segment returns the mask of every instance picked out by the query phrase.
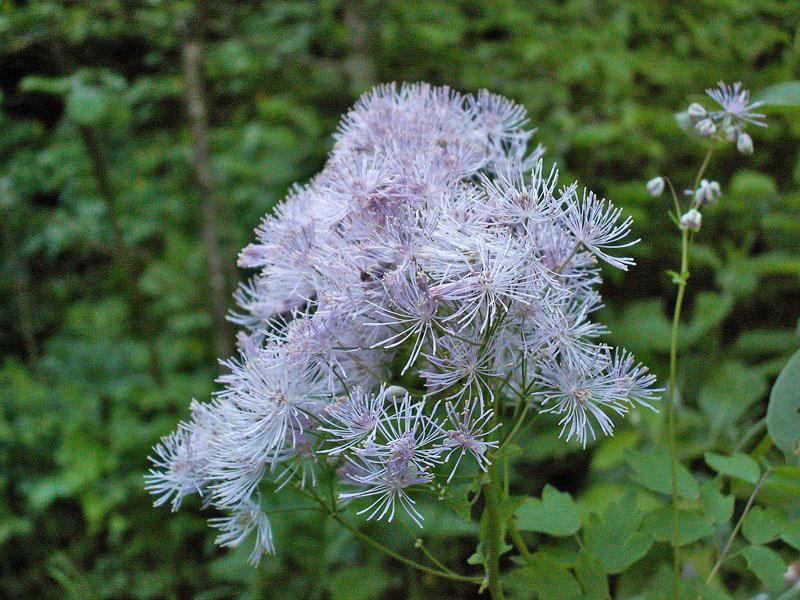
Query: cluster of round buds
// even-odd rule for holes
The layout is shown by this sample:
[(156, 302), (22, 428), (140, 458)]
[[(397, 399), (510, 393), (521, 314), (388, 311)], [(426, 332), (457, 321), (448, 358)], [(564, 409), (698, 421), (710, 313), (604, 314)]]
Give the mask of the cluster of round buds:
[(690, 129), (700, 136), (736, 143), (737, 148), (742, 154), (753, 154), (753, 142), (751, 137), (745, 130), (748, 124), (765, 128), (764, 115), (753, 111), (763, 104), (762, 102), (750, 102), (750, 91), (742, 88), (739, 82), (729, 85), (719, 81), (717, 88), (710, 88), (705, 91), (717, 104), (718, 108), (709, 110), (698, 102), (691, 103), (686, 111), (677, 115), (678, 122), (686, 129)]
[(520, 407), (556, 415), (563, 435), (584, 445), (597, 434), (612, 434), (613, 418), (658, 398), (654, 376), (625, 350), (614, 350), (597, 339), (607, 331), (590, 319), (600, 307), (601, 262), (626, 271), (635, 261), (618, 253), (636, 242), (627, 240), (632, 222), (609, 202), (573, 184), (559, 187), (557, 170), (544, 170), (539, 146), (531, 150), (524, 108), (486, 90), (470, 96), (425, 84), (381, 86), (363, 97), (341, 121), (327, 166), (305, 186), (297, 186), (256, 231), (256, 241), (241, 251), (238, 265), (258, 271), (238, 292), (239, 356), (226, 362), (220, 389), (212, 403), (193, 403), (191, 417), (157, 446), (147, 488), (176, 510), (185, 496), (196, 493), (225, 516), (213, 519), (221, 544), (234, 545), (255, 531), (254, 560), (272, 550), (271, 527), (261, 504), (262, 490), (317, 485), (319, 468), (338, 479), (338, 500), (373, 518), (392, 520), (399, 508), (420, 525), (425, 517), (413, 497), (421, 487), (441, 493), (457, 476), (473, 478), (489, 467), (504, 435), (502, 422)]
[[(748, 124), (766, 128), (765, 115), (754, 112), (763, 102), (750, 102), (750, 91), (742, 88), (740, 83), (729, 85), (719, 81), (717, 88), (710, 88), (705, 91), (717, 104), (718, 108), (709, 110), (698, 102), (691, 103), (687, 110), (676, 115), (679, 125), (686, 130), (690, 130), (699, 135), (717, 141), (736, 142), (737, 149), (744, 154), (753, 154), (753, 140), (745, 130)], [(696, 189), (685, 189), (685, 195), (692, 201), (689, 210), (680, 217), (679, 224), (682, 229), (695, 232), (700, 229), (702, 221), (701, 209), (717, 202), (721, 194), (721, 188), (718, 182), (702, 179)], [(663, 193), (667, 180), (663, 177), (659, 176), (647, 181), (646, 190), (655, 198)]]

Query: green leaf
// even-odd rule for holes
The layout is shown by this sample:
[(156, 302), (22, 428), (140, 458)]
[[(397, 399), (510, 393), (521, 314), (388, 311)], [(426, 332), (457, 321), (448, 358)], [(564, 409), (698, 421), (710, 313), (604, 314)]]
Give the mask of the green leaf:
[(567, 536), (576, 533), (580, 526), (577, 509), (573, 500), (569, 493), (559, 491), (550, 485), (546, 485), (543, 491), (541, 500), (534, 498), (527, 498), (516, 511), (517, 526), (520, 530), (544, 533), (555, 536)]
[(722, 455), (711, 452), (705, 453), (705, 459), (708, 465), (720, 474), (725, 475), (743, 480), (753, 484), (757, 483), (761, 475), (761, 471), (758, 464), (753, 458), (746, 454), (739, 452), (727, 457)]
[(720, 491), (722, 481), (718, 479), (712, 479), (705, 481), (700, 487), (701, 499), (706, 516), (714, 523), (720, 524), (729, 522), (733, 514), (734, 504), (735, 499), (733, 495), (725, 495)]
[(95, 126), (107, 118), (110, 112), (111, 106), (111, 102), (108, 94), (96, 87), (83, 85), (78, 85), (68, 96), (65, 108), (65, 115), (77, 123), (86, 126)]
[(390, 584), (389, 574), (377, 566), (368, 566), (366, 567), (346, 567), (338, 569), (330, 578), (328, 587), (332, 600), (373, 600), (381, 597)]
[(766, 391), (767, 385), (763, 375), (757, 371), (738, 361), (727, 361), (721, 365), (711, 377), (699, 394), (698, 401), (702, 410), (708, 416), (712, 431), (717, 431), (734, 423), (744, 414), (747, 409), (761, 398)]
[(788, 544), (797, 550), (800, 550), (800, 519), (796, 519), (787, 524), (786, 526), (781, 534), (781, 539)]
[(458, 514), (449, 506), (442, 502), (430, 501), (420, 503), (420, 511), (425, 515), (425, 526), (424, 533), (431, 537), (445, 537), (475, 535), (478, 528), (476, 522), (464, 517), (463, 514)]
[[(679, 545), (686, 545), (713, 534), (713, 528), (710, 522), (702, 515), (698, 513), (678, 510), (678, 533)], [(671, 543), (673, 538), (673, 512), (671, 507), (664, 507), (645, 516), (642, 523), (641, 530), (651, 534), (656, 541)]]
[(755, 100), (763, 102), (767, 105), (773, 106), (800, 107), (800, 81), (786, 81), (774, 84), (762, 90), (755, 96)]
[(597, 555), (585, 549), (579, 553), (575, 567), (575, 572), (578, 582), (582, 589), (583, 593), (582, 597), (586, 600), (605, 600), (610, 597), (610, 594), (607, 577), (604, 571), (603, 563)]
[(764, 546), (752, 545), (743, 549), (743, 554), (748, 564), (748, 566), (769, 591), (780, 592), (784, 586), (783, 577), (786, 571), (786, 565), (778, 554), (774, 551)]
[(653, 539), (650, 534), (639, 531), (638, 527), (643, 517), (636, 506), (635, 494), (629, 493), (618, 502), (609, 505), (600, 519), (595, 515), (591, 515), (584, 529), (584, 544), (587, 550), (597, 555), (602, 562), (605, 572), (611, 574), (621, 572), (645, 555), (653, 543)]
[[(633, 471), (633, 480), (650, 490), (663, 494), (672, 495), (672, 489), (671, 482), (672, 474), (671, 457), (665, 449), (658, 449), (651, 453), (630, 450), (625, 453), (626, 461)], [(677, 467), (677, 484), (678, 494), (687, 499), (697, 499), (699, 495), (699, 486), (689, 470), (683, 465), (679, 463)]]
[(789, 457), (800, 455), (800, 351), (797, 351), (791, 358), (779, 375), (771, 391), (767, 414), (767, 424), (769, 433), (775, 445)]
[(584, 597), (581, 588), (573, 575), (566, 567), (544, 551), (538, 551), (533, 554), (526, 566), (512, 571), (506, 585), (518, 592), (521, 597), (530, 597), (531, 592), (535, 592), (540, 600), (578, 600)]
[(755, 505), (748, 513), (742, 525), (742, 534), (753, 544), (763, 544), (778, 538), (786, 523), (786, 515), (777, 509), (769, 507), (765, 509)]
[(615, 467), (624, 462), (624, 451), (634, 448), (638, 443), (641, 438), (641, 431), (636, 429), (630, 429), (632, 430), (622, 431), (604, 439), (599, 442), (592, 456), (592, 467), (596, 470), (605, 470)]

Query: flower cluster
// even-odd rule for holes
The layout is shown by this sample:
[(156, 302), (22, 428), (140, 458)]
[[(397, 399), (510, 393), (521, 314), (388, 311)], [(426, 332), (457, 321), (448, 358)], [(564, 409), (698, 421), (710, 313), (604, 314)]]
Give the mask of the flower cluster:
[(753, 142), (749, 134), (744, 131), (747, 125), (766, 127), (763, 114), (753, 112), (764, 103), (760, 102), (750, 102), (750, 90), (743, 89), (740, 82), (729, 85), (719, 81), (717, 88), (710, 88), (705, 91), (717, 104), (719, 108), (709, 111), (701, 104), (696, 102), (691, 104), (685, 112), (678, 115), (679, 122), (687, 128), (691, 127), (700, 136), (735, 142), (739, 151), (745, 154), (753, 154)]
[[(719, 108), (708, 110), (701, 104), (697, 102), (692, 103), (685, 112), (677, 114), (678, 123), (686, 130), (690, 130), (702, 137), (710, 138), (714, 142), (736, 142), (737, 149), (743, 154), (750, 155), (754, 150), (752, 138), (745, 130), (748, 125), (766, 127), (765, 115), (754, 112), (764, 102), (750, 102), (750, 91), (742, 88), (740, 82), (729, 85), (719, 81), (717, 88), (708, 88), (705, 93), (717, 103)], [(684, 192), (691, 198), (691, 208), (681, 216), (679, 222), (681, 228), (691, 231), (698, 231), (702, 222), (701, 210), (708, 205), (716, 203), (721, 195), (719, 182), (702, 179), (695, 189), (689, 189)], [(647, 181), (647, 192), (654, 196), (660, 196), (665, 188), (665, 178), (657, 177)]]
[(259, 505), (259, 486), (315, 485), (319, 465), (335, 467), (342, 487), (339, 502), (354, 504), (370, 518), (393, 518), (399, 506), (418, 524), (424, 520), (413, 499), (414, 489), (449, 483), (466, 465), (485, 470), (508, 431), (500, 422), (530, 409), (556, 414), (564, 435), (585, 445), (597, 432), (612, 433), (611, 414), (624, 415), (634, 404), (649, 405), (658, 395), (652, 375), (623, 350), (613, 350), (598, 340), (606, 330), (590, 320), (602, 303), (596, 288), (601, 281), (600, 260), (624, 271), (635, 262), (617, 253), (636, 242), (627, 240), (631, 224), (611, 203), (573, 185), (558, 187), (558, 171), (543, 169), (542, 148), (529, 149), (531, 135), (523, 107), (485, 91), (466, 96), (438, 86), (390, 84), (366, 94), (341, 121), (329, 162), (310, 183), (296, 188), (256, 229), (256, 241), (242, 250), (238, 265), (259, 270), (238, 292), (239, 356), (227, 362), (221, 390), (210, 404), (193, 403), (191, 417), (157, 447), (147, 487), (176, 510), (185, 496), (194, 493), (229, 516), (214, 520), (222, 544), (239, 543), (250, 531), (257, 531), (253, 560), (272, 549), (269, 522)]

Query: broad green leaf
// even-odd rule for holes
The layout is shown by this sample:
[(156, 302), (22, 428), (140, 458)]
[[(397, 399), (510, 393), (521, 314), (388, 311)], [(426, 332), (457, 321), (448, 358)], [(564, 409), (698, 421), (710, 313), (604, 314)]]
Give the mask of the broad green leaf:
[(89, 126), (94, 126), (105, 120), (109, 114), (112, 107), (110, 98), (107, 93), (96, 87), (84, 85), (78, 85), (68, 96), (65, 108), (65, 114), (71, 119), (80, 125)]
[(596, 470), (605, 470), (615, 467), (624, 462), (625, 451), (635, 447), (641, 438), (641, 431), (637, 429), (625, 430), (604, 439), (599, 443), (592, 456), (592, 467)]
[(786, 565), (780, 556), (774, 551), (764, 546), (755, 545), (744, 547), (743, 554), (748, 564), (748, 566), (769, 591), (780, 592), (784, 588), (783, 577), (786, 571)]
[(513, 570), (507, 581), (509, 587), (518, 591), (520, 597), (530, 597), (531, 592), (535, 592), (540, 600), (578, 600), (584, 597), (581, 588), (573, 575), (566, 567), (545, 551), (540, 551), (534, 553), (526, 566)]
[(755, 95), (755, 100), (760, 101), (769, 106), (794, 107), (800, 107), (800, 81), (784, 81), (772, 85), (762, 90)]
[(800, 351), (797, 351), (791, 358), (779, 375), (771, 391), (767, 414), (767, 424), (770, 435), (775, 445), (789, 457), (800, 455)]
[(387, 571), (377, 566), (368, 566), (364, 567), (345, 567), (337, 570), (330, 576), (328, 587), (332, 600), (370, 600), (381, 598), (390, 583), (390, 577)]
[(603, 564), (599, 557), (590, 551), (583, 549), (579, 554), (575, 566), (575, 572), (577, 580), (582, 590), (583, 594), (582, 598), (586, 600), (606, 600), (610, 595), (607, 577), (604, 570)]
[[(657, 449), (649, 453), (631, 450), (625, 453), (626, 461), (633, 471), (632, 479), (646, 488), (662, 494), (672, 495), (672, 474), (671, 457), (665, 449)], [(677, 487), (679, 496), (689, 499), (697, 499), (699, 495), (699, 486), (689, 470), (683, 465), (679, 463), (677, 467)]]
[(645, 555), (653, 543), (652, 536), (639, 530), (639, 525), (643, 517), (636, 506), (635, 496), (631, 493), (627, 495), (618, 502), (610, 505), (601, 517), (591, 515), (584, 529), (584, 544), (587, 549), (597, 555), (602, 562), (605, 572), (611, 574), (621, 572)]
[(742, 525), (742, 534), (753, 544), (764, 544), (778, 537), (786, 523), (786, 515), (777, 509), (771, 507), (765, 508), (758, 506), (754, 506), (747, 514)]
[(425, 517), (425, 526), (424, 531), (425, 535), (433, 537), (443, 537), (473, 535), (477, 532), (478, 527), (475, 521), (467, 519), (462, 515), (455, 513), (451, 507), (442, 502), (427, 501), (429, 502), (420, 503), (419, 509)]
[(706, 452), (705, 457), (707, 464), (720, 474), (741, 479), (753, 484), (757, 483), (761, 475), (761, 471), (759, 465), (753, 458), (746, 454), (738, 452), (730, 456), (726, 456), (710, 452)]
[[(702, 514), (684, 511), (678, 511), (678, 539), (681, 546), (686, 545), (713, 534), (713, 528), (711, 524)], [(651, 534), (656, 541), (671, 543), (673, 538), (673, 512), (670, 506), (645, 515), (641, 527), (642, 531)]]
[(788, 497), (790, 499), (795, 499), (800, 496), (800, 467), (789, 465), (780, 465), (773, 468), (769, 475), (766, 479), (763, 486), (764, 491), (775, 492)]
[(569, 493), (559, 491), (550, 485), (546, 485), (543, 491), (541, 500), (534, 498), (527, 498), (516, 511), (516, 521), (519, 530), (545, 533), (554, 536), (567, 536), (576, 533), (580, 526), (577, 509), (573, 500)]
[(800, 550), (800, 519), (795, 519), (785, 526), (781, 534), (781, 539), (788, 544), (797, 550)]
[(698, 397), (698, 401), (702, 410), (709, 418), (709, 423), (712, 431), (719, 430), (736, 422), (745, 412), (749, 407), (760, 399), (766, 391), (767, 385), (762, 374), (750, 367), (737, 361), (727, 361), (720, 366), (705, 384)]
[(728, 522), (731, 518), (733, 513), (735, 498), (733, 495), (725, 495), (720, 491), (722, 481), (718, 479), (711, 479), (704, 482), (700, 487), (701, 499), (706, 516), (714, 523), (719, 524)]

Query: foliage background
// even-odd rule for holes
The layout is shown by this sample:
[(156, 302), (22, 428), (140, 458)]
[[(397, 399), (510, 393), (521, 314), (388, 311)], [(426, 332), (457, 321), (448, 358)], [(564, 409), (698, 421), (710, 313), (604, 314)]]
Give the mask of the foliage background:
[[(0, 225), (0, 490), (0, 596), (12, 598), (275, 598), (472, 597), (474, 592), (409, 572), (360, 546), (351, 535), (290, 501), (274, 508), (278, 554), (255, 571), (245, 564), (245, 553), (219, 551), (197, 505), (177, 515), (153, 507), (141, 484), (151, 445), (187, 414), (189, 398), (209, 399), (217, 369), (202, 218), (180, 60), (191, 3), (177, 1), (5, 2), (0, 11)], [(525, 104), (551, 161), (634, 215), (638, 266), (623, 277), (609, 271), (602, 320), (612, 327), (614, 342), (630, 348), (665, 380), (669, 319), (674, 288), (664, 270), (676, 267), (678, 250), (665, 199), (646, 196), (643, 182), (669, 166), (675, 180), (688, 185), (704, 149), (677, 128), (672, 116), (721, 78), (758, 90), (774, 82), (800, 78), (800, 7), (793, 1), (698, 0), (683, 2), (548, 0), (544, 2), (403, 0), (328, 2), (211, 2), (204, 69), (208, 87), (212, 170), (226, 284), (232, 292), (236, 251), (249, 240), (254, 226), (296, 180), (303, 181), (321, 168), (339, 115), (364, 91), (380, 81), (424, 80), (469, 91), (484, 87)], [(756, 154), (749, 158), (728, 150), (716, 156), (710, 170), (723, 186), (723, 202), (707, 216), (694, 254), (681, 373), (681, 457), (701, 478), (713, 475), (702, 459), (707, 450), (728, 454), (765, 412), (768, 387), (800, 342), (800, 171), (797, 115), (771, 114), (769, 129), (755, 132)], [(631, 486), (624, 451), (662, 443), (662, 417), (635, 414), (616, 436), (582, 451), (557, 439), (554, 428), (542, 425), (516, 460), (512, 488), (519, 494), (539, 494), (546, 482), (573, 494), (583, 515), (623, 496)], [(449, 564), (462, 564), (474, 549), (469, 526), (430, 509), (432, 525), (422, 533)], [(668, 577), (669, 547), (658, 543), (651, 554), (611, 584), (617, 597), (638, 597)], [(741, 556), (724, 575), (730, 591), (748, 598), (762, 585), (741, 567)], [(765, 486), (765, 502), (796, 510), (797, 481)], [(415, 534), (374, 525), (376, 535), (412, 556)], [(689, 568), (709, 564), (709, 550), (688, 546)], [(741, 504), (750, 488), (731, 485)], [(799, 558), (783, 548), (785, 562)], [(640, 490), (639, 503), (654, 501)]]

